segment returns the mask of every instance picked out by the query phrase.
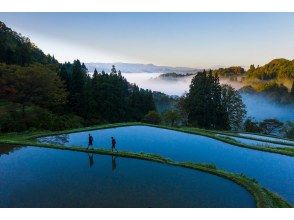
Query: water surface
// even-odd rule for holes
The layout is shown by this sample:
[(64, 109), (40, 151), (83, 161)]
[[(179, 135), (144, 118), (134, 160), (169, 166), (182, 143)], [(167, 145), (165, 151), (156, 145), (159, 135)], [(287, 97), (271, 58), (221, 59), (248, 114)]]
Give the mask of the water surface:
[(76, 133), (64, 135), (60, 139), (64, 139), (63, 143), (68, 146), (76, 145), (77, 146), (87, 146), (87, 137), (90, 132), (94, 138), (94, 147), (110, 148), (111, 144), (111, 136), (115, 137), (117, 141), (117, 149), (136, 152), (145, 152), (158, 154), (179, 161), (192, 161), (206, 163), (213, 163), (219, 168), (238, 173), (243, 173), (248, 176), (257, 180), (265, 187), (278, 194), (293, 204), (294, 204), (294, 158), (289, 156), (243, 148), (229, 144), (207, 137), (169, 130), (145, 126), (131, 126), (127, 127), (123, 127)]
[(232, 138), (239, 142), (250, 145), (264, 147), (271, 147), (286, 148), (290, 148), (294, 147), (294, 146), (281, 144), (271, 143), (263, 141), (259, 141), (245, 138), (235, 137), (229, 137)]
[(281, 142), (285, 143), (294, 144), (294, 141), (282, 139), (277, 138), (273, 137), (266, 136), (253, 134), (243, 133), (239, 133), (240, 136), (247, 137), (255, 138), (263, 140), (274, 141)]
[(0, 146), (0, 153), (3, 148), (5, 153), (0, 155), (0, 207), (254, 207), (255, 203), (251, 195), (242, 187), (226, 179), (206, 173), (189, 169), (165, 165), (147, 161), (123, 158), (43, 148), (31, 147), (26, 147), (10, 152)]
[(227, 135), (221, 135), (223, 134), (217, 136), (224, 137), (228, 137), (228, 138), (236, 140), (238, 142), (249, 145), (253, 146), (264, 147), (269, 147), (286, 148), (290, 148), (294, 147), (294, 146), (291, 145), (281, 144), (272, 143), (260, 140), (255, 140), (249, 139), (245, 137), (239, 137)]

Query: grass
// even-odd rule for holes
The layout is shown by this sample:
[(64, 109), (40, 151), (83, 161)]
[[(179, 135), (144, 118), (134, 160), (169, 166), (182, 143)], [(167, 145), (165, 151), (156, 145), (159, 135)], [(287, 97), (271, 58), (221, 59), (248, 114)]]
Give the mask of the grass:
[(159, 125), (153, 125), (135, 122), (128, 123), (122, 123), (101, 125), (89, 127), (85, 127), (76, 129), (54, 132), (42, 131), (16, 133), (0, 134), (0, 143), (7, 144), (27, 145), (50, 148), (83, 152), (90, 152), (107, 155), (113, 155), (137, 159), (141, 159), (156, 162), (198, 170), (220, 176), (221, 177), (226, 178), (242, 186), (253, 195), (256, 202), (257, 207), (290, 207), (292, 206), (277, 195), (260, 186), (255, 180), (247, 177), (243, 174), (236, 174), (217, 169), (214, 164), (200, 164), (189, 162), (185, 162), (179, 163), (163, 157), (159, 155), (144, 153), (136, 153), (123, 151), (116, 153), (106, 149), (101, 149), (89, 150), (79, 147), (66, 147), (62, 145), (46, 144), (37, 142), (36, 138), (55, 135), (103, 129), (127, 126), (143, 125), (161, 128), (178, 131), (186, 133), (201, 135), (221, 141), (230, 144), (234, 146), (247, 148), (262, 151), (281, 154), (290, 156), (294, 156), (294, 149), (284, 148), (276, 148), (270, 147), (264, 148), (256, 146), (252, 146), (240, 143), (231, 138), (223, 138), (217, 135), (219, 133), (196, 128), (184, 127), (179, 127), (181, 128)]
[[(142, 125), (149, 126), (182, 132), (187, 133), (200, 135), (215, 139), (232, 145), (233, 146), (241, 147), (256, 150), (267, 152), (280, 154), (290, 156), (294, 156), (294, 148), (284, 147), (286, 148), (277, 147), (273, 147), (269, 146), (265, 147), (258, 146), (241, 143), (231, 138), (221, 137), (217, 134), (222, 134), (226, 135), (231, 134), (232, 137), (234, 134), (229, 133), (221, 131), (213, 131), (196, 128), (188, 127), (175, 127), (160, 125), (154, 125), (137, 122), (129, 122), (127, 123), (121, 123), (101, 125), (93, 126), (61, 131), (51, 132), (53, 131), (40, 131), (17, 133), (8, 133), (0, 135), (0, 143), (3, 143), (7, 141), (22, 141), (26, 142), (28, 141), (31, 143), (36, 143), (35, 139), (39, 137), (57, 135), (61, 134), (74, 133), (95, 130), (111, 128), (119, 127), (130, 126)], [(236, 137), (242, 137), (238, 136), (236, 133)], [(253, 138), (246, 138), (249, 139), (255, 139)]]
[[(160, 163), (168, 165), (187, 168), (204, 172), (219, 176), (220, 177), (225, 178), (234, 182), (245, 188), (253, 197), (256, 203), (256, 206), (262, 208), (288, 208), (292, 206), (280, 197), (259, 185), (256, 181), (247, 177), (243, 174), (237, 174), (218, 169), (214, 164), (202, 164), (190, 162), (177, 162), (172, 160), (168, 158), (165, 158), (159, 155), (147, 153), (138, 153), (123, 151), (117, 152), (113, 152), (107, 149), (88, 149), (81, 147), (68, 147), (61, 145), (47, 144), (43, 144), (39, 143), (32, 146), (51, 148), (62, 150), (67, 150), (74, 151), (100, 154), (105, 155), (110, 155), (129, 158), (144, 160)], [(17, 142), (20, 144), (34, 144), (29, 142), (25, 143), (21, 143), (21, 141), (15, 141), (14, 144)], [(7, 145), (12, 143), (6, 142)]]
[(98, 125), (89, 127), (85, 127), (67, 130), (59, 131), (34, 131), (20, 132), (6, 133), (0, 134), (0, 141), (4, 139), (17, 140), (32, 140), (39, 137), (50, 136), (62, 134), (75, 133), (79, 132), (95, 130), (111, 128), (129, 126), (139, 125), (143, 123), (133, 122), (128, 122), (126, 123), (118, 123), (110, 124)]
[[(281, 141), (277, 141), (265, 139), (261, 139), (257, 137), (252, 137), (239, 135), (238, 133), (233, 133), (221, 131), (222, 132), (216, 132), (217, 134), (226, 135), (234, 137), (238, 137), (252, 140), (265, 142), (270, 143), (283, 145), (288, 146), (293, 146), (294, 148), (294, 143), (287, 143), (282, 141), (294, 141), (292, 140), (286, 139), (272, 136), (264, 135), (263, 134), (249, 133), (244, 132), (244, 134), (250, 134), (262, 136), (264, 137), (275, 138), (281, 139)], [(215, 132), (214, 130), (213, 132)]]
[[(174, 127), (158, 125), (141, 124), (141, 125), (145, 125), (155, 127), (167, 129), (187, 133), (200, 135), (215, 139), (232, 145), (234, 146), (246, 148), (256, 150), (267, 152), (280, 154), (290, 156), (294, 156), (294, 148), (285, 147), (285, 148), (278, 147), (274, 147), (266, 146), (268, 147), (263, 147), (241, 143), (237, 141), (232, 138), (230, 138), (218, 136), (218, 134), (223, 134), (219, 132), (204, 130), (203, 129), (188, 127)], [(222, 133), (225, 135), (227, 135), (227, 133)]]

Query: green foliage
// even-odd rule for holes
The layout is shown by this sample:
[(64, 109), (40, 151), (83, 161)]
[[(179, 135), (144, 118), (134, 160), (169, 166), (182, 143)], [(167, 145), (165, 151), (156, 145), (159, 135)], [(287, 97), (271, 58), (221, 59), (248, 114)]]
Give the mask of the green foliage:
[(247, 132), (257, 133), (270, 134), (276, 134), (282, 131), (284, 123), (283, 125), (283, 123), (276, 119), (264, 119), (263, 121), (259, 122), (258, 122), (251, 118), (247, 118), (244, 123), (244, 130)]
[(294, 122), (292, 121), (288, 121), (284, 123), (284, 126), (282, 130), (284, 134), (285, 137), (291, 139), (293, 139), (294, 141)]
[(148, 111), (148, 115), (147, 113), (142, 120), (142, 122), (153, 124), (157, 125), (161, 122), (161, 118), (160, 114), (159, 114), (155, 111), (150, 111), (149, 113)]
[(8, 64), (17, 64), (22, 66), (30, 64), (36, 62), (43, 64), (58, 64), (57, 60), (53, 57), (49, 55), (46, 55), (32, 43), (30, 42), (29, 38), (24, 37), (7, 27), (4, 23), (0, 21), (0, 63), (2, 62)]
[(35, 104), (45, 108), (54, 109), (58, 108), (66, 103), (67, 93), (62, 82), (55, 72), (40, 64), (36, 64), (25, 67), (15, 66), (9, 66), (4, 64), (0, 64), (0, 80), (1, 84), (0, 91), (0, 98), (22, 104), (24, 108), (26, 105)]
[(275, 59), (263, 66), (255, 68), (253, 65), (247, 72), (247, 78), (252, 79), (266, 80), (277, 79), (294, 79), (294, 60), (291, 61), (286, 59)]
[(189, 92), (184, 103), (184, 107), (188, 115), (188, 123), (193, 126), (202, 128), (215, 129), (228, 129), (229, 125), (228, 114), (222, 103), (222, 93), (220, 84), (218, 76), (213, 76), (212, 71), (208, 73), (204, 70), (203, 72), (200, 72), (192, 79)]
[(242, 100), (242, 98), (238, 91), (237, 91), (232, 87), (229, 85), (222, 85), (222, 103), (228, 115), (229, 123), (231, 129), (234, 130), (240, 130), (243, 124), (243, 121), (246, 115), (246, 107)]
[(78, 59), (72, 65), (68, 63), (63, 64), (60, 69), (59, 74), (66, 84), (69, 89), (70, 95), (69, 104), (68, 108), (76, 114), (86, 119), (91, 124), (95, 123), (95, 121), (115, 122), (132, 121), (138, 121), (142, 120), (143, 116), (151, 110), (155, 110), (155, 107), (151, 90), (144, 90), (135, 85), (128, 83), (126, 79), (122, 76), (120, 71), (116, 71), (115, 66), (113, 66), (110, 74), (106, 74), (105, 72), (99, 73), (95, 70), (93, 76), (91, 77), (87, 74), (87, 70), (83, 63), (82, 65)]
[(230, 78), (244, 75), (245, 73), (245, 72), (244, 68), (243, 68), (239, 66), (232, 66), (234, 67), (224, 68), (220, 68), (216, 70), (213, 71), (213, 74), (217, 76), (226, 77), (230, 77)]
[(260, 92), (273, 92), (277, 91), (277, 92), (281, 91), (282, 92), (286, 92), (286, 93), (288, 92), (287, 87), (286, 87), (282, 84), (278, 84), (274, 81), (268, 81), (268, 82), (261, 84), (260, 84), (256, 86), (256, 90)]
[(130, 121), (141, 121), (142, 119), (148, 112), (156, 109), (153, 97), (152, 91), (150, 90), (139, 89), (139, 87), (135, 85), (130, 85), (129, 92), (130, 90), (127, 106), (127, 116)]
[(252, 92), (261, 93), (267, 97), (278, 103), (284, 104), (293, 103), (294, 101), (294, 93), (293, 89), (294, 81), (294, 60), (279, 59), (275, 59), (263, 66), (255, 68), (252, 64), (250, 68), (246, 73), (246, 83), (251, 85), (253, 90)]
[(177, 125), (179, 122), (179, 121), (181, 118), (180, 114), (175, 110), (169, 110), (165, 112), (163, 116), (163, 120), (168, 124), (171, 126)]
[(162, 114), (163, 113), (169, 110), (172, 110), (176, 108), (177, 103), (178, 99), (160, 92), (155, 92), (155, 91), (151, 94), (153, 94), (153, 98), (156, 108), (157, 111)]
[(289, 104), (294, 102), (294, 96), (292, 92), (288, 93), (288, 88), (282, 84), (278, 84), (277, 82), (273, 81), (264, 81), (266, 82), (255, 83), (254, 86), (245, 86), (239, 90), (240, 92), (245, 93), (252, 94), (261, 95), (265, 98), (274, 101), (275, 103), (284, 104)]
[(84, 126), (83, 125), (83, 120), (77, 116), (71, 115), (61, 115), (55, 114), (46, 109), (35, 106), (28, 106), (24, 109), (25, 113), (24, 115), (22, 110), (18, 104), (13, 104), (7, 107), (6, 111), (0, 114), (0, 132), (18, 132), (28, 130), (61, 130)]
[(294, 81), (293, 81), (290, 94), (291, 99), (294, 100)]
[(244, 123), (244, 129), (246, 132), (259, 133), (260, 131), (259, 125), (257, 121), (256, 121), (252, 118), (247, 118)]
[[(20, 104), (22, 110), (23, 124), (19, 116), (19, 109), (10, 115), (5, 113), (5, 117), (1, 119), (5, 125), (5, 130), (20, 130), (29, 129), (29, 127), (55, 130), (70, 127), (76, 125), (67, 125), (67, 121), (71, 124), (71, 119), (66, 118), (69, 114), (74, 118), (77, 116), (83, 118), (86, 124), (94, 124), (106, 122), (141, 121), (144, 116), (150, 111), (155, 110), (152, 92), (148, 90), (141, 89), (136, 86), (129, 83), (113, 65), (110, 74), (106, 74), (105, 72), (99, 73), (95, 70), (93, 77), (89, 75), (86, 66), (77, 59), (72, 63), (59, 64), (53, 57), (46, 55), (26, 38), (6, 27), (4, 23), (0, 22), (0, 99), (11, 102)], [(41, 118), (48, 118), (47, 125), (33, 124), (29, 117), (33, 118), (38, 121), (35, 115), (40, 115)], [(17, 128), (14, 127), (13, 116), (22, 125)], [(32, 106), (36, 106), (35, 111), (27, 111)], [(37, 111), (37, 107), (43, 110)]]
[(159, 77), (162, 78), (181, 78), (196, 75), (193, 73), (180, 74), (173, 72), (171, 73), (165, 73), (160, 75)]
[(216, 170), (217, 168), (215, 164), (200, 164), (203, 166), (213, 170)]
[[(22, 145), (30, 145), (42, 147), (58, 149), (74, 151), (83, 152), (93, 153), (107, 155), (111, 155), (123, 157), (139, 159), (151, 161), (166, 164), (173, 166), (177, 166), (192, 169), (197, 170), (219, 176), (225, 178), (238, 184), (244, 187), (247, 191), (251, 193), (255, 200), (257, 207), (292, 207), (291, 205), (275, 194), (271, 192), (259, 185), (255, 179), (248, 178), (243, 174), (236, 174), (222, 170), (220, 170), (212, 164), (202, 164), (190, 162), (180, 162), (174, 161), (168, 158), (165, 158), (159, 155), (152, 154), (127, 152), (126, 151), (118, 152), (112, 152), (111, 150), (103, 149), (87, 149), (83, 147), (74, 147), (76, 146), (67, 147), (62, 145), (52, 144), (49, 145), (47, 144), (36, 143), (35, 141), (28, 140), (27, 141), (28, 137), (26, 137), (21, 140), (7, 140), (0, 139), (0, 142), (5, 144), (9, 143), (10, 144), (15, 143)], [(6, 147), (3, 150), (4, 153), (8, 153), (13, 150)]]
[(266, 134), (273, 134), (278, 132), (282, 129), (283, 125), (283, 123), (276, 119), (267, 119), (263, 120), (263, 121), (259, 123), (259, 126), (261, 133)]
[(186, 93), (178, 99), (176, 106), (176, 108), (179, 113), (181, 117), (181, 124), (187, 126), (188, 124), (188, 116), (189, 112), (188, 114), (187, 101), (187, 95)]

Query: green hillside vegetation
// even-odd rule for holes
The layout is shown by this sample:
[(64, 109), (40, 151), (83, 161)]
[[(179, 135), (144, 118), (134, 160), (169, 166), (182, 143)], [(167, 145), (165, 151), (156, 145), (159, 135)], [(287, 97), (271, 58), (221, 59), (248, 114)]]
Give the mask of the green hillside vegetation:
[(245, 84), (251, 86), (255, 92), (261, 93), (265, 95), (271, 99), (279, 103), (285, 104), (294, 103), (294, 97), (293, 93), (294, 87), (294, 60), (291, 61), (286, 59), (275, 59), (261, 67), (256, 67), (252, 64), (246, 74), (246, 79)]
[(181, 78), (195, 75), (195, 73), (191, 73), (181, 74), (173, 72), (171, 73), (165, 73), (160, 75), (159, 77), (162, 78)]
[(286, 59), (275, 59), (264, 65), (265, 66), (260, 66), (256, 67), (252, 64), (248, 70), (246, 72), (243, 67), (238, 66), (234, 66), (226, 68), (220, 68), (213, 71), (214, 74), (216, 74), (221, 77), (241, 76), (246, 75), (246, 80), (262, 80), (266, 81), (271, 80), (294, 80), (294, 60), (291, 61)]
[(252, 64), (246, 74), (248, 79), (253, 79), (266, 80), (287, 79), (294, 80), (294, 60), (291, 61), (286, 59), (275, 59), (266, 64), (263, 66), (259, 67), (259, 66), (255, 68)]
[(77, 60), (72, 63), (59, 64), (53, 56), (46, 55), (32, 43), (28, 38), (24, 37), (7, 27), (4, 23), (0, 22), (0, 132), (9, 132), (31, 130), (60, 130), (102, 123), (111, 122), (141, 121), (148, 112), (155, 110), (152, 92), (148, 90), (141, 89), (137, 86), (129, 83), (113, 65), (110, 73), (103, 72), (99, 73), (95, 70), (94, 75), (90, 76), (84, 64)]
[[(93, 75), (89, 74), (85, 65), (77, 59), (72, 63), (58, 63), (53, 56), (46, 55), (26, 38), (6, 27), (4, 23), (0, 23), (0, 45), (1, 49), (0, 64), (0, 132), (10, 132), (32, 130), (61, 130), (79, 127), (110, 123), (143, 121), (156, 124), (161, 123), (180, 126), (195, 126), (208, 129), (241, 130), (246, 115), (246, 111), (239, 92), (230, 86), (220, 85), (219, 76), (239, 76), (243, 77), (246, 73), (242, 67), (233, 67), (211, 71), (206, 71), (184, 75), (193, 76), (189, 92), (181, 97), (173, 97), (157, 92), (141, 89), (136, 85), (130, 84), (113, 65), (109, 73), (94, 71)], [(242, 90), (252, 92), (265, 93), (282, 103), (294, 99), (294, 85), (289, 93), (286, 87), (273, 80), (263, 80), (257, 79), (255, 85)], [(169, 73), (164, 76), (177, 77), (183, 77), (175, 73)], [(255, 69), (252, 65), (249, 72)]]
[(174, 109), (175, 109), (179, 98), (171, 96), (165, 94), (161, 92), (159, 92), (153, 91), (153, 98), (157, 111), (162, 114), (163, 113), (169, 110)]
[(221, 68), (213, 71), (213, 74), (222, 77), (228, 78), (232, 81), (241, 81), (245, 86), (240, 90), (241, 92), (254, 93), (262, 95), (278, 103), (283, 104), (288, 104), (294, 102), (294, 60), (291, 61), (286, 59), (275, 59), (264, 65), (256, 67), (252, 64), (246, 72), (243, 67), (235, 66), (237, 67)]
[(241, 76), (245, 74), (245, 72), (244, 68), (243, 68), (239, 66), (231, 66), (233, 67), (224, 68), (220, 68), (218, 69), (213, 71), (213, 74), (217, 74), (220, 77), (230, 77)]
[(2, 62), (8, 64), (15, 64), (23, 66), (26, 65), (37, 62), (43, 64), (56, 64), (58, 63), (54, 56), (46, 55), (35, 45), (31, 42), (29, 38), (23, 36), (7, 27), (4, 23), (0, 21), (0, 63)]
[(242, 123), (246, 115), (246, 111), (245, 106), (239, 93), (235, 89), (228, 85), (220, 86), (219, 77), (211, 72), (213, 71), (206, 72), (205, 70), (202, 72), (198, 72), (192, 79), (189, 91), (186, 96), (179, 101), (179, 105), (183, 105), (179, 108), (181, 113), (185, 112), (187, 115), (187, 119), (188, 125), (201, 128), (212, 129), (227, 130), (231, 129), (235, 130), (240, 129)]

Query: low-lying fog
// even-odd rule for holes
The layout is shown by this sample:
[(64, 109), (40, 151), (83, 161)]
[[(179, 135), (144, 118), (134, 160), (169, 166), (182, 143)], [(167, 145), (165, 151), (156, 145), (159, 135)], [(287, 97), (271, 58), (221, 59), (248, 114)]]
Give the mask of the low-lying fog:
[[(175, 95), (180, 96), (189, 91), (189, 87), (191, 80), (193, 76), (186, 77), (175, 80), (170, 79), (161, 79), (157, 77), (163, 73), (121, 73), (130, 83), (135, 83), (140, 87), (145, 89), (149, 89), (155, 91), (159, 91), (169, 95)], [(275, 118), (279, 120), (285, 121), (289, 120), (294, 121), (294, 105), (289, 106), (281, 105), (277, 104), (272, 101), (265, 98), (259, 95), (249, 94), (242, 94), (243, 101), (247, 108), (247, 117), (253, 117), (258, 120), (262, 120), (266, 118)], [(234, 88), (239, 89), (242, 87), (242, 84), (237, 82), (232, 82), (228, 80), (220, 80), (221, 84), (231, 84)]]
[[(176, 80), (172, 80), (156, 78), (162, 73), (124, 73), (122, 74), (130, 83), (136, 83), (140, 87), (146, 89), (150, 89), (154, 91), (159, 91), (169, 95), (176, 95), (180, 96), (186, 92), (188, 92), (190, 83), (193, 76), (183, 78), (179, 78)], [(280, 105), (273, 102), (259, 95), (247, 94), (242, 94), (243, 101), (247, 108), (247, 115), (255, 118), (258, 120), (262, 120), (266, 118), (275, 118), (283, 121), (290, 120), (294, 120), (294, 105), (290, 106)], [(232, 82), (228, 80), (221, 80), (220, 82), (223, 84), (231, 84), (234, 88), (239, 89), (242, 87), (242, 84), (237, 82)]]
[[(158, 77), (163, 73), (122, 73), (123, 76), (131, 83), (135, 83), (140, 87), (146, 89), (150, 89), (154, 91), (159, 91), (164, 93), (168, 95), (175, 95), (180, 96), (182, 95), (189, 90), (189, 86), (193, 77), (194, 76), (182, 77), (184, 78), (170, 79), (163, 79)], [(231, 81), (224, 79), (226, 80), (220, 80), (221, 84), (231, 84), (234, 88), (239, 89), (242, 87), (242, 84), (237, 82), (229, 82)]]
[(278, 104), (260, 95), (250, 94), (241, 94), (242, 96), (243, 101), (246, 106), (247, 110), (247, 115), (256, 118), (257, 120), (261, 120), (267, 118), (275, 118), (282, 121), (294, 121), (294, 105), (284, 105)]

